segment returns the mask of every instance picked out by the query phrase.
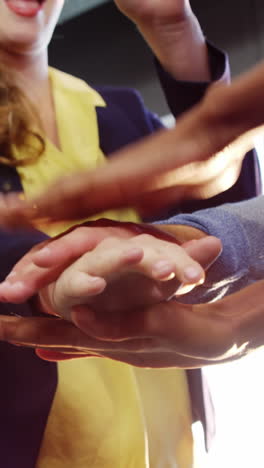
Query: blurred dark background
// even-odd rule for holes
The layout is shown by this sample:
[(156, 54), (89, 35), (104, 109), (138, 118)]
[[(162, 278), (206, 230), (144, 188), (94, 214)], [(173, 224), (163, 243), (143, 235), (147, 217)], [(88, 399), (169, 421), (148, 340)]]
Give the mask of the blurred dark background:
[[(120, 14), (112, 1), (98, 0), (68, 0), (50, 48), (50, 63), (58, 68), (83, 78), (91, 84), (103, 84), (122, 85), (134, 87), (140, 90), (148, 107), (161, 115), (165, 115), (168, 111), (155, 74), (151, 54), (133, 24)], [(231, 67), (233, 75), (237, 74), (251, 66), (264, 57), (264, 0), (192, 0), (192, 6), (197, 15), (208, 38), (220, 47), (228, 51), (230, 55)]]

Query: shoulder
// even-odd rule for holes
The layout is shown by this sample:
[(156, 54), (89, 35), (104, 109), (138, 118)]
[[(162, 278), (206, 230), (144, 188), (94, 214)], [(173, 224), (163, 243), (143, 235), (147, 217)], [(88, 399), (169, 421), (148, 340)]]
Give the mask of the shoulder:
[(127, 87), (107, 86), (95, 86), (93, 89), (100, 94), (105, 101), (107, 106), (117, 106), (121, 108), (126, 108), (127, 110), (131, 110), (131, 108), (136, 109), (142, 112), (146, 112), (146, 108), (142, 97), (140, 93), (135, 89)]

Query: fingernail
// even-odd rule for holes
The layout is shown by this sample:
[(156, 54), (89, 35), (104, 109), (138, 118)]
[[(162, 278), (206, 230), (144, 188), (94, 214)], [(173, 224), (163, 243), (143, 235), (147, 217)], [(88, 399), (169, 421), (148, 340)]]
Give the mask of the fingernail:
[(93, 276), (89, 276), (89, 282), (94, 283), (100, 282), (100, 283), (102, 282), (102, 278), (100, 277)]
[(205, 280), (205, 279), (204, 275), (197, 283), (197, 286), (204, 284)]
[(194, 267), (187, 267), (184, 271), (184, 275), (186, 282), (196, 282), (201, 280), (201, 277), (202, 273), (201, 269)]
[(174, 279), (176, 276), (177, 275), (173, 272), (172, 272), (167, 276), (162, 278), (162, 280), (167, 281)]

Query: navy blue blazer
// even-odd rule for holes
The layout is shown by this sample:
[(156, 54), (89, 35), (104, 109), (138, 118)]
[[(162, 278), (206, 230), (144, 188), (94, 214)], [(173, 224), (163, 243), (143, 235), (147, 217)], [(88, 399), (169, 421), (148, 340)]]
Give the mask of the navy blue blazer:
[[(31, 349), (18, 348), (5, 343), (0, 343), (1, 376), (0, 395), (0, 446), (1, 466), (8, 468), (34, 468), (36, 462), (46, 423), (57, 384), (57, 364), (41, 361)], [(100, 88), (99, 91), (107, 103), (107, 107), (97, 109), (101, 149), (107, 155), (129, 143), (133, 142), (153, 132), (162, 126), (159, 119), (145, 108), (142, 100), (136, 91), (128, 89)], [(226, 201), (230, 202), (250, 198), (258, 193), (259, 174), (255, 156), (252, 151), (245, 159), (240, 178), (235, 187), (209, 201), (197, 202), (183, 206), (174, 206), (169, 213), (163, 213), (163, 217), (186, 209), (191, 210)], [(37, 231), (33, 232), (9, 233), (0, 230), (0, 245), (1, 259), (0, 280), (4, 279), (14, 265), (32, 246), (45, 239), (45, 235)], [(207, 88), (207, 83), (194, 84), (177, 82), (158, 66), (161, 82), (171, 108), (176, 117), (186, 109), (200, 100)], [(207, 444), (214, 431), (214, 420), (208, 392), (200, 370), (192, 370), (187, 372), (193, 409), (194, 420), (200, 420), (204, 426)], [(21, 191), (22, 187), (17, 172), (12, 168), (0, 166), (0, 188), (4, 193), (8, 190)], [(211, 66), (213, 80), (222, 76), (227, 67), (226, 56), (211, 47)], [(0, 314), (16, 313), (25, 316), (30, 316), (35, 313), (29, 302), (21, 305), (1, 304)]]

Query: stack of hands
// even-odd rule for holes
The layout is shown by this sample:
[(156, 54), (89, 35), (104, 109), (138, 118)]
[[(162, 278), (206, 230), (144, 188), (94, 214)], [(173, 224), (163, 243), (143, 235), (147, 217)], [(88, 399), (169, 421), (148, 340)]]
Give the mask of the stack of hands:
[[(263, 131), (263, 114), (264, 98), (263, 87), (264, 65), (260, 64), (228, 85), (225, 78), (211, 85), (203, 100), (177, 120), (177, 125), (173, 129), (160, 131), (138, 143), (123, 148), (111, 156), (108, 164), (93, 171), (84, 171), (56, 182), (43, 194), (35, 200), (27, 202), (12, 194), (0, 197), (0, 217), (2, 225), (11, 227), (27, 225), (43, 219), (49, 222), (71, 219), (80, 219), (108, 209), (134, 205), (142, 214), (152, 214), (180, 201), (196, 198), (209, 198), (230, 188), (237, 181), (245, 153), (254, 147), (254, 138)], [(166, 0), (162, 1), (136, 0), (115, 0), (117, 7), (136, 24), (144, 38), (164, 68), (177, 80), (209, 83), (211, 79), (208, 61), (208, 50), (205, 38), (196, 17), (192, 11), (189, 0)]]
[[(14, 343), (36, 347), (41, 358), (53, 360), (90, 355), (109, 357), (139, 366), (162, 367), (174, 366), (195, 367), (236, 358), (250, 351), (261, 343), (262, 314), (259, 299), (263, 286), (262, 281), (218, 303), (192, 306), (181, 304), (175, 296), (203, 282), (206, 269), (220, 253), (221, 245), (218, 240), (193, 231), (187, 233), (179, 226), (179, 245), (170, 239), (161, 239), (157, 232), (145, 233), (144, 226), (136, 233), (128, 227), (120, 225), (99, 227), (95, 225), (79, 227), (64, 235), (32, 250), (18, 263), (0, 288), (1, 301), (22, 302), (33, 296), (34, 309), (58, 317), (35, 317), (29, 318), (1, 317), (1, 339)], [(2, 225), (12, 227), (33, 224), (40, 219), (49, 222), (81, 218), (109, 208), (134, 205), (143, 213), (150, 213), (177, 200), (210, 197), (230, 187), (237, 179), (244, 155), (253, 145), (253, 137), (263, 123), (263, 64), (238, 79), (230, 86), (220, 85), (211, 87), (203, 101), (179, 120), (175, 128), (165, 131), (120, 151), (112, 157), (109, 164), (90, 172), (79, 174), (58, 182), (33, 202), (22, 201), (14, 195), (2, 197), (0, 203), (0, 217)], [(166, 8), (158, 2), (129, 1), (115, 0), (120, 9), (135, 22), (165, 68), (175, 75), (178, 71), (170, 68), (172, 51), (169, 47), (172, 33), (185, 38), (186, 30), (196, 35), (198, 26), (188, 1), (167, 1)], [(189, 79), (210, 80), (208, 76), (201, 77), (197, 69), (197, 78), (192, 75)]]
[[(178, 302), (175, 296), (203, 282), (205, 271), (221, 252), (221, 242), (214, 237), (206, 236), (192, 228), (179, 226), (179, 240), (197, 238), (180, 245), (170, 236), (154, 228), (151, 234), (141, 226), (137, 227), (137, 235), (130, 224), (114, 223), (100, 227), (96, 221), (94, 226), (82, 226), (72, 230), (67, 234), (40, 245), (27, 254), (15, 267), (4, 283), (0, 287), (1, 301), (20, 303), (34, 295), (33, 304), (34, 310), (57, 316), (57, 318), (34, 317), (30, 318), (1, 317), (1, 327), (2, 339), (18, 345), (35, 347), (39, 356), (48, 360), (61, 360), (87, 356), (107, 357), (138, 366), (151, 367), (176, 367), (193, 368), (237, 358), (250, 351), (258, 342), (260, 332), (254, 324), (261, 318), (257, 297), (263, 283), (258, 283), (240, 293), (213, 304), (189, 306)], [(248, 338), (253, 332), (254, 340)]]
[[(172, 309), (176, 303), (174, 297), (202, 283), (204, 279), (204, 271), (221, 252), (221, 243), (215, 238), (206, 236), (192, 228), (179, 227), (179, 238), (195, 235), (199, 239), (179, 245), (176, 238), (157, 228), (137, 224), (100, 221), (72, 229), (69, 233), (37, 246), (20, 261), (0, 287), (1, 300), (20, 304), (34, 295), (34, 310), (54, 315), (64, 320), (49, 318), (2, 318), (6, 340), (29, 346), (38, 347), (38, 354), (45, 359), (57, 360), (83, 356), (84, 354), (109, 357), (140, 366), (162, 367), (191, 364), (191, 359), (181, 356), (185, 333), (180, 324), (189, 308), (179, 304), (179, 310), (176, 315)], [(173, 352), (165, 335), (170, 330), (171, 340), (179, 342)], [(177, 339), (182, 334), (182, 345)]]

